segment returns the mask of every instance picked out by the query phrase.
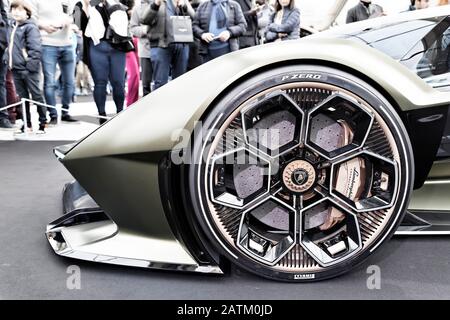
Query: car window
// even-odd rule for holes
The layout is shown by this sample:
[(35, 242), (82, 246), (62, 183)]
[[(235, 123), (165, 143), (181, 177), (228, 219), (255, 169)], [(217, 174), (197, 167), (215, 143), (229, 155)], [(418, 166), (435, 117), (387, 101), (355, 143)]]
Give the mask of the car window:
[(434, 18), (432, 19), (408, 21), (383, 27), (382, 29), (374, 29), (357, 35), (376, 49), (381, 51), (393, 58), (393, 59), (398, 60), (402, 59), (415, 43), (417, 39), (421, 39), (429, 33), (435, 26), (440, 21)]
[(437, 89), (444, 91), (450, 91), (450, 17), (446, 17), (421, 40), (414, 47), (401, 61), (406, 66), (410, 69), (415, 71), (418, 76), (425, 80), (428, 84)]

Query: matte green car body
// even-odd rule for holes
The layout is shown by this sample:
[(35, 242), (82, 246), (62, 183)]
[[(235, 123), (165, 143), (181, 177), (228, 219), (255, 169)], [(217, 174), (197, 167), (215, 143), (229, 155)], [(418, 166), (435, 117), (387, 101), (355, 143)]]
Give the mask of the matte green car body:
[[(173, 229), (164, 208), (159, 178), (160, 162), (172, 150), (187, 144), (195, 125), (220, 96), (244, 79), (270, 67), (303, 63), (310, 65), (324, 65), (338, 67), (363, 78), (376, 87), (383, 88), (385, 93), (401, 111), (406, 111), (449, 105), (450, 94), (436, 91), (405, 67), (387, 56), (369, 47), (349, 40), (326, 38), (306, 38), (298, 41), (289, 41), (252, 48), (229, 54), (199, 67), (150, 94), (108, 122), (76, 145), (69, 151), (59, 155), (61, 161), (88, 193), (108, 215), (111, 222), (89, 228), (88, 233), (68, 232), (62, 224), (54, 223), (47, 228), (49, 240), (58, 254), (77, 258), (102, 262), (159, 268), (218, 273), (222, 272), (217, 264), (202, 265), (192, 255), (186, 245)], [(450, 171), (449, 162), (437, 165), (433, 172), (433, 179), (448, 178)], [(433, 202), (435, 209), (450, 208), (449, 200), (445, 197)], [(56, 238), (58, 232), (63, 232), (64, 246)], [(419, 208), (422, 200), (413, 200), (413, 206)], [(426, 198), (422, 191), (418, 191), (416, 199)], [(424, 190), (434, 192), (432, 185), (427, 184)], [(83, 228), (87, 226), (73, 226)]]

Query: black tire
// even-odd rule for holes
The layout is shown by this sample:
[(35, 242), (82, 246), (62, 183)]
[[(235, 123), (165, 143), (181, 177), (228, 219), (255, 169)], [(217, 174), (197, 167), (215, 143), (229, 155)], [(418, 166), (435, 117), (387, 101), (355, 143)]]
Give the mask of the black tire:
[[(366, 82), (346, 72), (328, 67), (312, 65), (293, 65), (262, 72), (244, 81), (225, 94), (222, 98), (209, 108), (203, 119), (203, 129), (208, 128), (193, 136), (193, 157), (195, 163), (189, 166), (189, 195), (195, 214), (195, 218), (208, 240), (207, 246), (225, 257), (232, 262), (250, 272), (269, 279), (294, 282), (304, 282), (321, 280), (337, 276), (349, 271), (357, 265), (363, 262), (392, 236), (400, 223), (408, 204), (414, 180), (414, 168), (412, 148), (407, 132), (395, 109), (382, 94)], [(302, 199), (302, 205), (306, 196), (292, 196), (294, 207), (304, 211), (289, 214), (289, 220), (295, 215), (293, 232), (297, 234), (293, 239), (298, 243), (276, 264), (271, 265), (259, 260), (256, 253), (252, 254), (239, 247), (236, 242), (242, 236), (239, 229), (234, 245), (214, 215), (218, 212), (212, 211), (210, 187), (206, 182), (211, 165), (211, 161), (206, 157), (218, 136), (208, 137), (210, 130), (223, 128), (225, 122), (246, 102), (262, 92), (269, 92), (260, 99), (270, 96), (270, 91), (283, 92), (291, 96), (293, 91), (278, 88), (314, 86), (331, 86), (347, 94), (351, 94), (372, 108), (374, 119), (363, 145), (354, 150), (379, 150), (376, 145), (370, 145), (375, 124), (379, 124), (384, 131), (385, 143), (389, 143), (394, 165), (387, 164), (384, 158), (372, 158), (378, 167), (378, 162), (387, 166), (387, 171), (396, 168), (396, 180), (388, 179), (392, 193), (391, 207), (378, 211), (363, 213), (356, 212), (349, 203), (333, 198), (339, 205), (335, 207), (344, 213), (344, 232), (340, 237), (350, 234), (357, 224), (359, 249), (350, 249), (349, 240), (346, 240), (348, 256), (344, 253), (343, 258), (336, 258), (328, 265), (325, 259), (320, 261), (305, 248), (307, 230), (305, 230), (304, 214), (308, 211), (297, 204), (295, 199)], [(362, 214), (382, 220), (383, 227), (378, 226), (375, 232), (370, 236), (370, 231), (361, 219)], [(251, 212), (247, 212), (245, 218), (241, 218), (244, 210), (240, 211), (240, 228)], [(304, 107), (296, 100), (297, 104), (307, 113), (314, 109)], [(330, 247), (324, 247), (322, 242), (318, 247), (331, 252)], [(303, 145), (297, 149), (302, 150), (309, 147)], [(334, 206), (334, 202), (330, 202), (328, 210)], [(297, 225), (297, 216), (301, 223)], [(225, 230), (234, 230), (235, 226)], [(319, 156), (313, 149), (314, 156)], [(310, 267), (311, 262), (316, 266)], [(371, 172), (375, 174), (375, 168)]]

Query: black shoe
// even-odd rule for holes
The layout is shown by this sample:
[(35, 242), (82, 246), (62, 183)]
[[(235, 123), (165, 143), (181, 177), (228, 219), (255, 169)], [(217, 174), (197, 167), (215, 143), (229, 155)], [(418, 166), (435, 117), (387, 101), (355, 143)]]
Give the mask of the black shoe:
[(57, 119), (58, 118), (54, 118), (52, 117), (48, 123), (49, 126), (56, 126), (58, 122)]
[[(103, 118), (99, 118), (98, 121), (99, 119), (99, 124), (102, 125), (106, 122), (107, 122), (107, 119)], [(104, 117), (106, 117), (106, 113), (99, 113), (99, 116)]]
[(5, 119), (0, 119), (0, 128), (5, 129), (15, 129), (15, 128), (7, 118), (3, 118)]
[(46, 124), (44, 123), (45, 124), (40, 124), (39, 127), (39, 129), (37, 133), (40, 134), (45, 134), (46, 132), (45, 133)]
[(67, 122), (74, 123), (72, 122), (77, 122), (79, 121), (75, 119), (70, 116), (71, 115), (65, 114), (67, 115), (63, 115), (61, 119), (62, 121)]
[[(27, 124), (27, 133), (33, 133), (33, 129), (30, 123), (28, 126)], [(20, 130), (20, 133), (24, 133), (25, 131), (25, 127), (23, 124)]]

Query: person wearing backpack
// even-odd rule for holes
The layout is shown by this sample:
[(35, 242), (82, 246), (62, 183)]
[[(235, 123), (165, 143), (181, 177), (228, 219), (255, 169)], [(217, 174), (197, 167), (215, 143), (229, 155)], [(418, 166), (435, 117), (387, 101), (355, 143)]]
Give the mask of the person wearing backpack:
[(170, 18), (174, 16), (188, 16), (193, 20), (195, 12), (188, 0), (153, 0), (149, 8), (145, 11), (141, 17), (141, 23), (150, 27), (148, 31), (151, 49), (151, 57), (153, 73), (153, 81), (155, 90), (168, 82), (170, 74), (173, 80), (187, 71), (189, 56), (189, 44), (185, 43), (169, 43), (167, 26), (170, 22)]
[[(94, 1), (84, 0), (76, 5), (82, 7), (80, 21), (82, 31), (84, 36), (85, 52), (83, 59), (90, 69), (94, 82), (94, 99), (100, 116), (106, 116), (106, 112), (105, 108), (107, 93), (108, 80), (112, 87), (112, 94), (117, 114), (123, 110), (125, 99), (125, 77), (126, 53), (135, 48), (133, 47), (127, 47), (131, 38), (124, 34), (128, 31), (129, 24), (127, 10), (128, 8), (119, 1), (111, 0), (102, 0)], [(102, 125), (106, 120), (102, 118), (99, 121)], [(97, 2), (95, 6), (90, 5)]]

